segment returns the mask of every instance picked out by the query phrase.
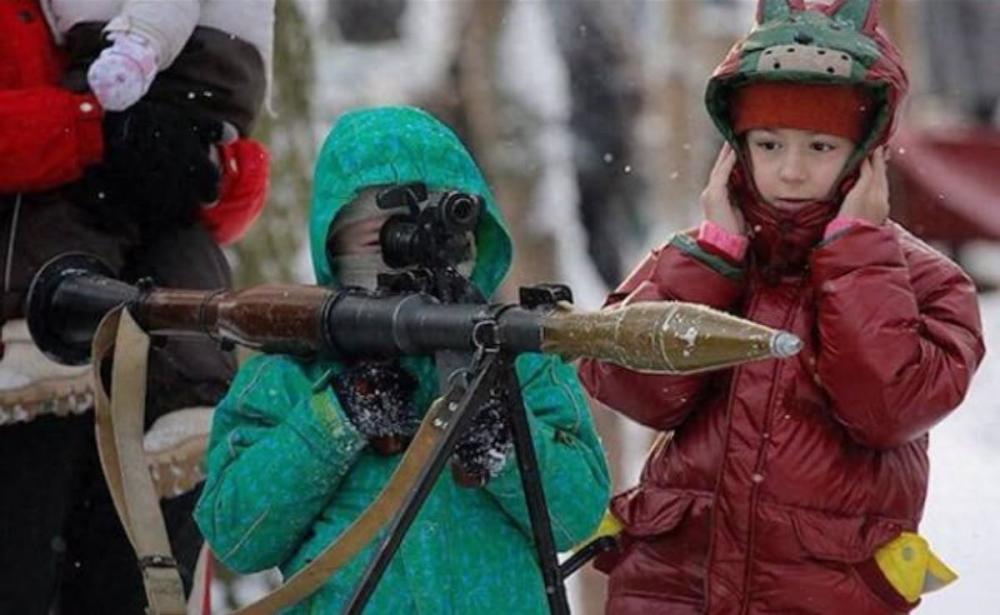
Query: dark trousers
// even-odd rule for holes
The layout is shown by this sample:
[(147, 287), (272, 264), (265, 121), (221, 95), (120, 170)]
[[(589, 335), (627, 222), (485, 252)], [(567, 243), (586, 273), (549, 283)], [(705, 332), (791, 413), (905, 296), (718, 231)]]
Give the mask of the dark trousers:
[[(80, 416), (39, 418), (27, 424), (0, 425), (0, 615), (92, 615), (141, 615), (147, 603), (136, 559), (106, 488), (96, 451), (93, 412)], [(23, 318), (21, 300), (34, 274), (43, 263), (65, 251), (83, 251), (103, 258), (119, 278), (129, 282), (148, 277), (162, 287), (212, 289), (230, 286), (229, 267), (220, 249), (202, 226), (155, 229), (145, 233), (125, 223), (110, 229), (87, 208), (74, 206), (61, 191), (25, 196), (14, 229), (14, 198), (0, 196), (0, 261), (6, 266), (6, 254), (12, 253), (10, 288), (3, 295), (4, 317)], [(181, 408), (215, 404), (225, 393), (236, 366), (235, 356), (208, 339), (177, 338), (152, 345), (146, 405), (146, 427), (164, 413)], [(191, 515), (200, 490), (161, 503), (169, 535), (187, 589), (202, 540)]]
[[(89, 412), (80, 416), (39, 418), (30, 423), (0, 426), (0, 607), (0, 614), (35, 615), (97, 615), (142, 615), (147, 602), (134, 552), (123, 530), (104, 481), (96, 451), (93, 414)], [(192, 573), (202, 540), (191, 514), (201, 489), (161, 503), (175, 558), (179, 561), (186, 591), (190, 591)]]

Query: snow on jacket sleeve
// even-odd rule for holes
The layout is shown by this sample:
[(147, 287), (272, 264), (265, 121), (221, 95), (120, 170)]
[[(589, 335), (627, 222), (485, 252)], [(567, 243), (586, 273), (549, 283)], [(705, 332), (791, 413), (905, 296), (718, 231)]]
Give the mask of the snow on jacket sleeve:
[[(724, 259), (706, 251), (688, 234), (677, 234), (668, 244), (653, 252), (607, 299), (605, 306), (624, 306), (638, 302), (672, 300), (704, 304), (722, 310), (731, 309), (742, 293), (743, 285), (742, 271)], [(580, 369), (580, 377), (585, 387), (594, 398), (644, 425), (660, 430), (669, 430), (679, 425), (696, 405), (700, 393), (709, 376), (702, 374), (680, 376), (639, 373), (613, 364), (592, 360), (583, 360)]]
[(296, 361), (282, 356), (257, 356), (246, 363), (240, 370), (228, 394), (216, 409), (209, 446), (207, 479), (194, 517), (213, 550), (227, 566), (242, 573), (275, 567), (291, 557), (366, 443), (346, 417), (329, 386), (313, 394), (312, 383)]
[(102, 110), (93, 95), (80, 95), (57, 87), (44, 86), (0, 91), (0, 193), (27, 192), (50, 189), (80, 178), (84, 167), (99, 161), (103, 155)]
[(858, 443), (877, 448), (893, 447), (922, 436), (961, 402), (985, 350), (974, 284), (958, 267), (926, 246), (916, 246), (905, 256), (901, 243), (903, 231), (890, 225), (876, 227), (858, 225), (816, 249), (811, 258), (812, 281), (817, 297), (820, 352), (817, 366), (819, 378), (831, 398), (833, 414)]
[[(529, 424), (557, 549), (567, 550), (588, 537), (598, 525), (610, 497), (610, 481), (604, 453), (593, 425), (588, 406), (573, 367), (556, 358), (535, 354), (520, 356), (516, 364)], [(531, 526), (516, 460), (512, 454), (503, 470), (486, 485), (486, 489), (528, 537), (532, 537)]]

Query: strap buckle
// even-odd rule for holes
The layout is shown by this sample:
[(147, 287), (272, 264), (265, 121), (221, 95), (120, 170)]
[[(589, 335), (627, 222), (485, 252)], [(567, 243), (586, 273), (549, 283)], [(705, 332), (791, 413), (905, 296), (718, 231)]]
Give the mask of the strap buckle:
[(173, 557), (165, 555), (150, 555), (139, 558), (138, 563), (139, 567), (142, 572), (149, 568), (171, 568), (176, 569), (179, 567), (177, 562)]

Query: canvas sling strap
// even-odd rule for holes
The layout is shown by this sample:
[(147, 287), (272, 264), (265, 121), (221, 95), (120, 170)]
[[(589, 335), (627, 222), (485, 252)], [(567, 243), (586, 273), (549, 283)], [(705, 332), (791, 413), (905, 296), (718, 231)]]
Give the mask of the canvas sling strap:
[[(172, 557), (162, 515), (142, 450), (143, 413), (137, 410), (144, 406), (149, 339), (124, 308), (118, 308), (103, 319), (93, 340), (93, 363), (95, 371), (95, 399), (98, 448), (106, 478), (116, 507), (139, 559), (150, 607), (149, 612), (154, 615), (181, 615), (185, 613), (183, 587)], [(450, 395), (437, 399), (430, 408), (397, 467), (376, 499), (342, 534), (313, 560), (279, 587), (252, 604), (235, 611), (231, 615), (269, 615), (303, 600), (327, 581), (332, 574), (352, 560), (394, 517), (419, 479), (422, 471), (456, 424), (455, 409), (460, 406)], [(116, 347), (110, 399), (101, 378), (100, 367)]]
[[(126, 309), (119, 308), (105, 315), (93, 339), (92, 350), (95, 390), (95, 414), (97, 446), (102, 467), (113, 501), (126, 533), (137, 555), (148, 601), (148, 612), (153, 615), (183, 615), (187, 613), (182, 582), (175, 561), (172, 556), (165, 525), (143, 447), (143, 439), (149, 338), (136, 324)], [(110, 357), (113, 350), (115, 355), (112, 368), (110, 397), (101, 376), (101, 367)]]

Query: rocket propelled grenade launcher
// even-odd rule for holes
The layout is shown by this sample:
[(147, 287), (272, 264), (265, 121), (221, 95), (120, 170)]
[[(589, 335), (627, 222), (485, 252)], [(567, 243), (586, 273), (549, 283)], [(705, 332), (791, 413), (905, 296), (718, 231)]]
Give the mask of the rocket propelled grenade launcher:
[[(313, 286), (263, 285), (240, 291), (161, 290), (143, 281), (134, 287), (111, 278), (109, 270), (95, 258), (74, 253), (54, 259), (35, 276), (28, 294), (28, 326), (35, 341), (46, 354), (63, 363), (86, 363), (95, 333), (105, 315), (124, 304), (135, 322), (126, 319), (115, 334), (128, 346), (136, 323), (150, 336), (209, 336), (225, 344), (239, 344), (264, 351), (336, 358), (372, 358), (406, 354), (434, 355), (443, 396), (432, 404), (382, 491), (342, 534), (282, 586), (239, 612), (246, 615), (263, 615), (279, 611), (319, 588), (389, 525), (344, 611), (349, 615), (361, 613), (464, 432), (469, 429), (483, 403), (493, 395), (502, 399), (509, 419), (518, 468), (550, 611), (555, 615), (569, 615), (564, 581), (584, 560), (605, 547), (596, 543), (584, 550), (587, 555), (559, 564), (527, 414), (515, 368), (516, 355), (523, 352), (553, 352), (568, 359), (586, 357), (616, 363), (630, 369), (682, 373), (720, 368), (758, 359), (791, 356), (802, 346), (795, 336), (697, 305), (675, 302), (646, 303), (595, 312), (573, 312), (569, 288), (555, 284), (521, 289), (520, 304), (487, 305), (469, 281), (457, 276), (453, 269), (435, 262), (379, 280), (380, 291), (336, 290)], [(138, 372), (127, 371), (133, 365), (127, 360), (118, 363), (124, 395), (142, 395)], [(107, 327), (120, 325), (112, 318), (101, 332), (97, 353), (106, 353)], [(107, 480), (113, 484), (130, 475), (112, 468)], [(107, 399), (106, 420), (116, 415), (114, 402)], [(134, 406), (119, 403), (117, 409), (128, 411)], [(126, 434), (114, 432), (115, 443)], [(147, 339), (137, 343), (145, 350)]]
[(423, 293), (382, 295), (312, 286), (267, 284), (238, 291), (219, 290), (205, 291), (154, 288), (143, 284), (132, 286), (113, 279), (102, 262), (86, 255), (72, 254), (56, 258), (38, 272), (28, 296), (28, 323), (32, 336), (47, 355), (62, 363), (77, 364), (88, 362), (91, 337), (104, 314), (125, 303), (138, 324), (151, 336), (199, 335), (268, 352), (335, 357), (384, 357), (398, 355), (432, 354), (442, 350), (471, 351), (483, 347), (513, 352), (542, 352), (558, 354), (567, 359), (589, 357), (637, 370), (673, 373), (687, 373), (715, 369), (755, 360), (793, 356), (802, 347), (798, 337), (699, 305), (677, 302), (642, 303), (594, 312), (577, 312), (569, 308), (569, 290), (558, 285), (522, 289), (521, 305), (443, 304)]

